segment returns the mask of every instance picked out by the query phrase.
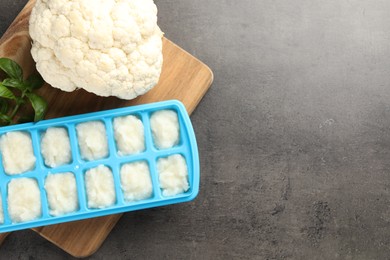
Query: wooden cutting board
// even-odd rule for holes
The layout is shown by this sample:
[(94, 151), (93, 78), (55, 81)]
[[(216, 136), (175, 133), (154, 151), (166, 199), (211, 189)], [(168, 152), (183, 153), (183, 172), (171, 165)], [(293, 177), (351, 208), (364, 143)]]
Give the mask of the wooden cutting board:
[[(49, 108), (46, 119), (89, 112), (172, 99), (177, 99), (183, 102), (188, 112), (192, 113), (209, 88), (213, 80), (213, 75), (210, 69), (204, 64), (164, 37), (163, 44), (163, 53), (164, 59), (163, 68), (160, 80), (157, 86), (145, 95), (131, 101), (121, 100), (113, 97), (103, 98), (82, 90), (68, 93), (55, 89), (46, 84), (39, 92), (49, 103)], [(122, 214), (104, 217), (37, 228), (33, 230), (75, 257), (86, 257), (92, 254), (99, 248), (122, 215)], [(36, 69), (30, 53), (31, 41), (28, 32), (28, 20), (35, 0), (30, 0), (8, 29), (0, 40), (0, 57), (8, 57), (13, 59), (21, 65), (27, 76)], [(0, 234), (0, 245), (8, 234)]]

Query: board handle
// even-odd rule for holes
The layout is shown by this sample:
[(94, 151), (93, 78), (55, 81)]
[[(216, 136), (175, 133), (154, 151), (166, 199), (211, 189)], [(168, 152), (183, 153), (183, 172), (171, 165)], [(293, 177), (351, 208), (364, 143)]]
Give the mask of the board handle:
[[(25, 76), (30, 75), (35, 69), (35, 64), (30, 53), (31, 45), (31, 39), (28, 31), (29, 19), (31, 11), (36, 1), (37, 0), (30, 0), (19, 14), (15, 19), (11, 25), (7, 30), (0, 40), (0, 57), (4, 57), (12, 59), (18, 63), (22, 68), (24, 72)], [(0, 233), (0, 245), (4, 242), (5, 238), (10, 234), (8, 233)]]

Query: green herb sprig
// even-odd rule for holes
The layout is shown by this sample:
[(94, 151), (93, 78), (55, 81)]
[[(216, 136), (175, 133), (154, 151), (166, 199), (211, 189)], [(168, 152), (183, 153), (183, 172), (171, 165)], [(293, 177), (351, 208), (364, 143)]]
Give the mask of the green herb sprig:
[[(23, 72), (20, 66), (13, 60), (6, 58), (0, 58), (0, 70), (4, 72), (8, 77), (1, 81), (0, 82), (0, 125), (9, 125), (15, 123), (19, 123), (31, 121), (38, 121), (43, 119), (47, 110), (47, 102), (42, 97), (32, 91), (40, 88), (44, 85), (44, 81), (39, 74), (30, 75), (25, 81), (23, 77)], [(33, 115), (18, 115), (18, 113), (26, 104), (31, 104), (34, 111)], [(18, 120), (14, 119), (18, 116)]]

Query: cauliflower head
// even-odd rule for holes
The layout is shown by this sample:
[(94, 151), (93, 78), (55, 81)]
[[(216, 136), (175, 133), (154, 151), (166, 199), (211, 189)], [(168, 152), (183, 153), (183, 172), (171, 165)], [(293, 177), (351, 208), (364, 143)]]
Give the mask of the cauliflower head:
[(147, 92), (156, 85), (160, 77), (163, 59), (162, 54), (162, 38), (163, 34), (157, 24), (157, 7), (152, 0), (37, 0), (31, 14), (29, 32), (33, 41), (31, 52), (32, 56), (36, 63), (37, 69), (47, 83), (55, 87), (68, 92), (81, 88), (101, 96), (116, 96), (123, 99), (132, 99)]

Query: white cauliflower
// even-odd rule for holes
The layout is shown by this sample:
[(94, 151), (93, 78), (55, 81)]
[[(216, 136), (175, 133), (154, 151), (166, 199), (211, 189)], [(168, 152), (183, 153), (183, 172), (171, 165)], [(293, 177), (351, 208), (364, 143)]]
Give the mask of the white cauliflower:
[(123, 99), (132, 99), (147, 92), (157, 84), (162, 68), (162, 33), (157, 24), (157, 7), (152, 0), (37, 0), (30, 17), (30, 35), (33, 41), (31, 53), (36, 63), (37, 69), (45, 80), (54, 87), (67, 91), (72, 91), (78, 88), (82, 88), (101, 96), (116, 96)]

